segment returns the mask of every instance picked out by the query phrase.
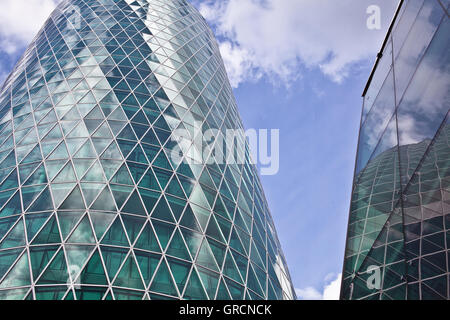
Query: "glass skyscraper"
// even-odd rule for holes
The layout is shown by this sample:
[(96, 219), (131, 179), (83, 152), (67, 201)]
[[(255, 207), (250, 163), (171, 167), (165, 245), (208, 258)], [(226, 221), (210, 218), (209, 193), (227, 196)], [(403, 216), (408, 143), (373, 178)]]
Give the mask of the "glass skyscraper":
[(450, 299), (450, 128), (449, 121), (450, 93), (450, 40), (449, 1), (435, 0), (410, 0), (401, 1), (383, 48), (365, 91), (350, 213), (341, 292), (341, 299)]
[[(217, 129), (221, 137), (229, 129), (242, 129), (242, 124), (218, 48), (213, 34), (197, 10), (184, 0), (64, 0), (57, 7), (19, 61), (0, 91), (0, 299), (294, 299), (295, 294), (259, 179), (246, 142), (244, 163), (224, 164), (218, 160), (224, 150), (213, 142), (200, 134), (209, 129)], [(175, 161), (171, 155), (175, 149), (184, 160), (201, 149), (199, 144), (212, 146), (203, 162)], [(187, 135), (178, 138), (172, 133), (181, 128)], [(235, 139), (246, 141), (242, 133)]]

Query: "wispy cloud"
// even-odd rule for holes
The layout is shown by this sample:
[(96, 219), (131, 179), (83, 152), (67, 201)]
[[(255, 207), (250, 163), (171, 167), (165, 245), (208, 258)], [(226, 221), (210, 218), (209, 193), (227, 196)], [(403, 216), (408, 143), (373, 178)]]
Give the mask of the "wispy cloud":
[(341, 282), (342, 274), (337, 275), (335, 274), (329, 274), (324, 280), (325, 285), (321, 293), (315, 288), (311, 287), (307, 287), (302, 289), (296, 289), (296, 293), (299, 300), (339, 300)]
[[(220, 46), (233, 86), (237, 86), (246, 80), (257, 79), (263, 75), (288, 83), (301, 76), (301, 67), (318, 68), (326, 75), (336, 82), (341, 82), (348, 76), (353, 64), (367, 58), (373, 58), (379, 49), (396, 5), (394, 0), (344, 0), (340, 1), (324, 0), (282, 0), (228, 0), (216, 1), (208, 0), (199, 5), (200, 11), (213, 26), (217, 34), (222, 37)], [(368, 30), (366, 9), (375, 3), (381, 7), (382, 30)]]
[(31, 41), (55, 7), (59, 0), (29, 0), (25, 1), (9, 0), (2, 0), (0, 14), (0, 50), (7, 54), (13, 54), (24, 47)]

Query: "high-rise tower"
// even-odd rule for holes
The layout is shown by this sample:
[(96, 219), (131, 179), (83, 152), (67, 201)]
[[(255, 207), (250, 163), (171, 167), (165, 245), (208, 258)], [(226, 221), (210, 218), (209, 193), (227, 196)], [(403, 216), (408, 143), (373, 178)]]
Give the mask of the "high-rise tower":
[(450, 299), (450, 128), (449, 121), (450, 93), (450, 39), (449, 2), (438, 0), (410, 0), (401, 1), (393, 23), (365, 92), (350, 214), (341, 293), (342, 299)]
[[(63, 0), (52, 14), (7, 79), (0, 92), (0, 299), (291, 299), (295, 297), (286, 265), (255, 167), (251, 162), (246, 142), (244, 163), (229, 164), (219, 161), (223, 148), (200, 134), (209, 129), (218, 129), (218, 136), (224, 136), (227, 129), (242, 129), (242, 125), (219, 51), (212, 32), (196, 9), (183, 0)], [(184, 159), (199, 152), (206, 143), (210, 148), (201, 162), (177, 161), (172, 157), (174, 149)], [(176, 137), (174, 132), (182, 129), (185, 135)], [(238, 134), (236, 140), (245, 141), (244, 136)]]

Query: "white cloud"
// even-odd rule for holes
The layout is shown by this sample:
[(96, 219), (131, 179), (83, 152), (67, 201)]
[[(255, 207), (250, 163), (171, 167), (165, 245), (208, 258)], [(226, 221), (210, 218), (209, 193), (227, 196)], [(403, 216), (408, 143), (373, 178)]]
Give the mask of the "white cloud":
[(342, 274), (339, 274), (336, 279), (327, 285), (325, 287), (323, 293), (323, 300), (339, 300), (341, 284), (342, 276)]
[(25, 46), (31, 41), (55, 7), (59, 0), (29, 0), (25, 1), (11, 0), (1, 0), (0, 21), (0, 50), (8, 54), (13, 54)]
[(324, 280), (325, 284), (321, 293), (316, 289), (312, 287), (308, 287), (303, 289), (296, 289), (296, 293), (299, 300), (339, 300), (341, 282), (342, 274), (337, 275), (335, 274), (328, 274)]
[(300, 300), (322, 300), (323, 296), (318, 290), (312, 287), (306, 287), (308, 288), (300, 289), (296, 289), (297, 298)]
[[(311, 68), (317, 67), (334, 81), (340, 82), (347, 77), (353, 64), (367, 58), (374, 58), (380, 47), (396, 6), (396, 1), (388, 0), (343, 0), (339, 1), (327, 0), (235, 0), (213, 1), (209, 0), (200, 4), (200, 10), (203, 15), (214, 27), (218, 35), (224, 38), (220, 47), (234, 86), (244, 81), (254, 79), (264, 75), (287, 83), (300, 77), (300, 66)], [(366, 11), (369, 6), (375, 4), (381, 7), (382, 30), (368, 30), (367, 25), (368, 15)]]

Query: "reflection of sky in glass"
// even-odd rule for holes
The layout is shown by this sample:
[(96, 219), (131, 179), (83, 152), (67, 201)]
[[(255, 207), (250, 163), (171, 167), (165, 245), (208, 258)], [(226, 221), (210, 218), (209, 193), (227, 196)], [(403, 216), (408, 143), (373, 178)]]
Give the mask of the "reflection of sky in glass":
[[(356, 270), (359, 278), (366, 271), (367, 263), (375, 262), (383, 265), (409, 254), (415, 259), (424, 252), (423, 245), (430, 246), (429, 241), (439, 241), (427, 239), (421, 245), (427, 220), (436, 217), (437, 225), (442, 221), (443, 207), (442, 179), (447, 175), (448, 157), (448, 129), (442, 124), (448, 123), (450, 100), (450, 46), (449, 42), (450, 26), (449, 20), (437, 1), (410, 0), (406, 2), (406, 7), (400, 15), (393, 32), (395, 85), (387, 86), (385, 82), (366, 118), (362, 122), (350, 218), (344, 274), (344, 296), (354, 298), (375, 297), (381, 291), (371, 290), (357, 284), (365, 277), (355, 280), (352, 276)], [(383, 257), (377, 256), (384, 251), (385, 242), (403, 244), (404, 228), (410, 240), (420, 240), (416, 247), (399, 254), (387, 254)], [(398, 274), (393, 277), (389, 276), (383, 280), (382, 297), (392, 288), (404, 282), (406, 274)], [(392, 101), (391, 111), (386, 104), (385, 96), (392, 98), (396, 93), (396, 102)], [(374, 81), (368, 91), (372, 96), (379, 85)], [(422, 269), (420, 282), (429, 276), (429, 270)], [(437, 257), (435, 263), (447, 264), (445, 252), (442, 259)], [(403, 299), (405, 294), (397, 292), (392, 297)], [(398, 213), (407, 214), (409, 219), (403, 220)], [(434, 251), (443, 251), (438, 243)], [(444, 274), (442, 283), (448, 282)], [(442, 273), (448, 273), (444, 265)], [(446, 297), (446, 289), (440, 296)], [(421, 295), (425, 292), (421, 284)], [(377, 237), (383, 241), (374, 242)], [(391, 236), (393, 229), (397, 235)], [(388, 232), (387, 239), (382, 237)]]
[(389, 73), (392, 66), (392, 41), (390, 40), (386, 45), (385, 49), (384, 49), (382, 58), (381, 58), (375, 71), (369, 87), (364, 97), (364, 105), (363, 109), (362, 122), (364, 122), (367, 115), (370, 111), (373, 106), (376, 99), (385, 80)]
[(416, 72), (414, 78), (405, 94), (398, 111), (399, 125), (400, 144), (403, 145), (418, 143), (426, 139), (431, 139), (435, 134), (450, 106), (450, 46), (446, 40), (450, 32), (450, 21), (446, 19), (435, 36), (428, 50)]
[(418, 16), (395, 62), (396, 89), (398, 102), (403, 95), (415, 70), (430, 42), (443, 16), (443, 12), (437, 1), (426, 1), (420, 11)]
[(367, 116), (366, 120), (363, 124), (361, 130), (356, 171), (358, 173), (365, 167), (378, 143), (380, 137), (385, 129), (391, 118), (395, 108), (394, 93), (394, 85), (393, 72), (391, 70), (372, 108)]

